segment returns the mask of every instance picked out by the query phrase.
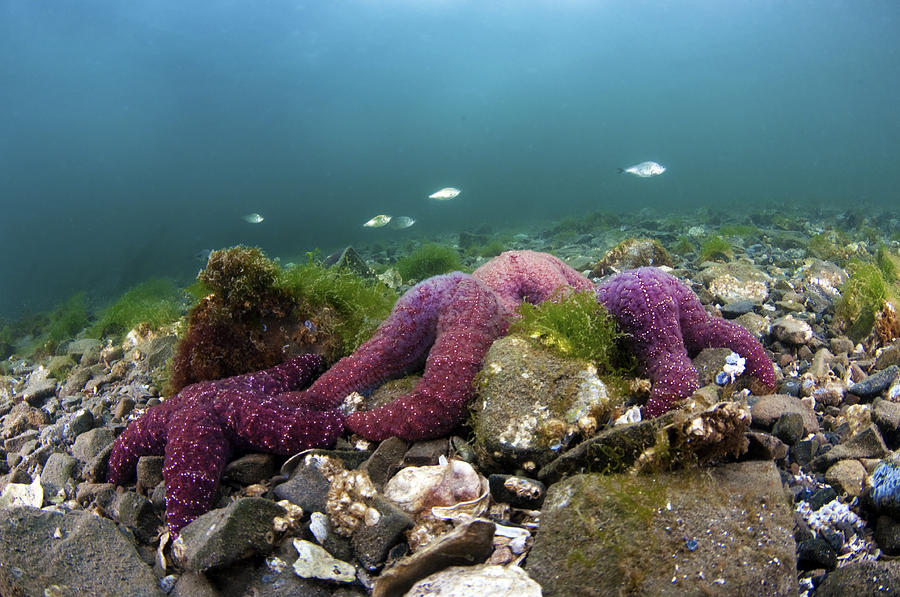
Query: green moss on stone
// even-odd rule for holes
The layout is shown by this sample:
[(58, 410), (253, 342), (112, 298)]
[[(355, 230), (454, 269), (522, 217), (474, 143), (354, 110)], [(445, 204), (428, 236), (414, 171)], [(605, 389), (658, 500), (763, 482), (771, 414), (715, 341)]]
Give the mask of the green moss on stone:
[(569, 358), (578, 358), (594, 362), (601, 373), (614, 371), (618, 359), (617, 340), (624, 335), (617, 330), (614, 321), (606, 309), (598, 303), (592, 291), (567, 294), (537, 305), (523, 303), (519, 308), (521, 317), (512, 324), (510, 332), (533, 338), (562, 356)]
[(182, 316), (184, 308), (184, 294), (171, 281), (163, 279), (151, 279), (128, 290), (116, 301), (101, 311), (96, 322), (89, 330), (90, 336), (101, 337), (111, 334), (121, 334), (142, 323), (147, 323), (152, 330), (178, 320)]
[(398, 260), (394, 265), (404, 281), (411, 280), (420, 281), (433, 276), (462, 269), (459, 254), (456, 249), (443, 245), (432, 243), (421, 247), (409, 255)]
[(720, 236), (716, 235), (712, 235), (703, 241), (700, 248), (700, 261), (730, 261), (733, 257), (733, 250), (730, 243)]
[(881, 309), (883, 303), (889, 296), (889, 286), (878, 266), (874, 264), (854, 259), (848, 266), (850, 277), (841, 288), (841, 297), (835, 307), (835, 315), (846, 328), (848, 336), (855, 341), (859, 341), (870, 333), (874, 324), (876, 312)]

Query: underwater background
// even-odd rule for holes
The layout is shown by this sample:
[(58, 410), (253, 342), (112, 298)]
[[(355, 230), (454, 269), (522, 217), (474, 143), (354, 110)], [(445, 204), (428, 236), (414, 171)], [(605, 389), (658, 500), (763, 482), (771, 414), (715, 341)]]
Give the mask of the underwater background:
[[(896, 210), (900, 185), (900, 4), (892, 1), (496, 1), (197, 2), (84, 0), (76, 3), (1, 0), (0, 22), (0, 318), (48, 308), (80, 290), (99, 305), (144, 279), (161, 276), (189, 285), (208, 250), (244, 243), (289, 260), (319, 248), (324, 254), (347, 245), (401, 242), (481, 227), (521, 226), (603, 210), (688, 213), (710, 207), (736, 213), (753, 208)], [(378, 213), (417, 219), (409, 230), (363, 228), (361, 224)], [(655, 160), (668, 167), (663, 175), (646, 179), (617, 175), (617, 168)], [(463, 190), (457, 199), (435, 203), (425, 197), (448, 185)], [(252, 212), (265, 218), (256, 225), (242, 219)]]

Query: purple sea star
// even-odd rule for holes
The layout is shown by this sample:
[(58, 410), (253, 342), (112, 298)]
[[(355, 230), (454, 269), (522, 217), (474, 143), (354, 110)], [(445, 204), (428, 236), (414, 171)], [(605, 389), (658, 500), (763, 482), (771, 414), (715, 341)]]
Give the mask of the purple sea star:
[(461, 423), (474, 392), (473, 381), (492, 342), (505, 333), (518, 305), (523, 301), (538, 303), (551, 298), (561, 288), (594, 289), (589, 280), (552, 255), (530, 251), (509, 251), (491, 260), (469, 275), (457, 272), (428, 279), (411, 289), (401, 298), (388, 318), (371, 339), (349, 356), (339, 361), (306, 391), (316, 404), (338, 405), (350, 392), (372, 389), (387, 379), (424, 367), (423, 377), (412, 392), (376, 409), (355, 412), (347, 416), (347, 428), (370, 440), (381, 440), (394, 435), (409, 440), (432, 438), (448, 432)]
[(166, 484), (166, 507), (168, 527), (173, 534), (211, 507), (222, 471), (233, 449), (252, 449), (287, 455), (307, 448), (331, 445), (344, 430), (344, 417), (338, 410), (319, 411), (306, 408), (310, 403), (308, 397), (301, 401), (299, 393), (290, 391), (307, 385), (323, 368), (323, 360), (317, 355), (305, 354), (268, 370), (212, 381), (195, 383), (182, 389), (179, 394), (149, 409), (142, 417), (131, 423), (117, 439), (109, 459), (108, 480), (119, 485), (133, 477), (138, 457), (165, 454), (163, 473)]
[(707, 313), (694, 293), (673, 276), (655, 268), (644, 267), (616, 275), (602, 283), (597, 289), (597, 298), (611, 313), (621, 328), (630, 334), (630, 343), (652, 383), (651, 396), (644, 408), (645, 415), (656, 417), (671, 409), (674, 402), (691, 395), (699, 386), (698, 375), (689, 357), (708, 347), (727, 347), (747, 359), (747, 372), (770, 389), (775, 385), (773, 366), (760, 343), (743, 327)]
[(450, 431), (462, 421), (472, 391), (472, 382), (482, 365), (483, 358), (492, 342), (506, 331), (507, 325), (496, 297), (487, 287), (471, 275), (456, 272), (430, 278), (416, 285), (400, 298), (389, 316), (370, 339), (349, 356), (338, 361), (304, 393), (315, 403), (336, 406), (351, 392), (370, 390), (388, 379), (417, 370), (424, 364), (423, 376), (412, 392), (376, 409), (352, 413), (347, 418), (347, 428), (371, 440), (380, 440), (394, 435), (409, 440), (436, 437)]

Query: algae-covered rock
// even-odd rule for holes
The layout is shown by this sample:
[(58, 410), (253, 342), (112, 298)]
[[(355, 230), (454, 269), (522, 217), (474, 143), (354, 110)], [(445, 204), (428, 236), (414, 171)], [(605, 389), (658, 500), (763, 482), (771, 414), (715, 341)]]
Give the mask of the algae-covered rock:
[(783, 491), (778, 471), (771, 461), (732, 464), (710, 469), (692, 469), (657, 475), (578, 475), (551, 486), (541, 514), (541, 527), (525, 569), (542, 586), (544, 596), (641, 594), (646, 595), (797, 595), (795, 546), (792, 513)]
[(740, 262), (721, 263), (717, 263), (703, 269), (700, 274), (700, 279), (717, 301), (724, 303), (729, 303), (741, 300), (749, 300), (755, 302), (764, 302), (768, 296), (771, 278), (751, 264)]
[(602, 277), (609, 274), (645, 266), (654, 266), (659, 267), (664, 266), (673, 267), (673, 262), (667, 251), (657, 240), (649, 238), (631, 238), (624, 240), (608, 251), (600, 261), (592, 266), (590, 277)]
[(535, 468), (547, 463), (563, 448), (567, 440), (581, 434), (589, 434), (622, 402), (597, 375), (596, 367), (585, 361), (560, 357), (521, 337), (509, 336), (494, 342), (485, 359), (485, 365), (476, 384), (477, 395), (473, 408), (473, 425), (475, 433), (475, 447), (480, 463), (489, 469), (506, 464)]

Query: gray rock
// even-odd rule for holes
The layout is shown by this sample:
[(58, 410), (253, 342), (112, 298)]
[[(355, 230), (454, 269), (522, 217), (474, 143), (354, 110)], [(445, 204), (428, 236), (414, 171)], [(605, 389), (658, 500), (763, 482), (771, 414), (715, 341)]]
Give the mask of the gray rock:
[(804, 419), (802, 414), (797, 412), (784, 412), (778, 419), (772, 427), (772, 434), (777, 437), (788, 445), (793, 445), (803, 438), (805, 429)]
[(833, 354), (837, 355), (846, 354), (848, 355), (854, 351), (854, 342), (845, 336), (840, 336), (831, 339), (829, 342), (830, 349)]
[(733, 352), (728, 348), (705, 348), (691, 361), (698, 373), (699, 382), (701, 387), (716, 383), (715, 379), (718, 372), (722, 371), (726, 358)]
[(834, 488), (847, 494), (850, 498), (859, 496), (862, 492), (863, 484), (866, 477), (866, 470), (859, 460), (853, 459), (840, 460), (827, 469), (825, 476), (825, 481)]
[(405, 530), (412, 527), (414, 523), (411, 517), (388, 500), (379, 495), (373, 500), (372, 505), (381, 515), (377, 523), (373, 525), (361, 525), (352, 536), (352, 544), (358, 561), (370, 571), (378, 569), (384, 563), (390, 549), (403, 540), (403, 534)]
[(414, 442), (405, 453), (402, 460), (402, 467), (417, 466), (428, 466), (437, 465), (439, 460), (440, 456), (447, 456), (449, 447), (449, 439), (445, 438), (440, 438), (431, 440)]
[(99, 340), (90, 338), (85, 338), (81, 339), (77, 339), (70, 342), (66, 345), (65, 353), (77, 361), (82, 359), (82, 358), (86, 353), (95, 352), (99, 355), (101, 344)]
[(274, 488), (274, 494), (280, 500), (285, 499), (301, 507), (305, 513), (316, 512), (324, 512), (330, 487), (330, 483), (314, 464), (308, 464), (302, 461), (297, 467), (288, 481), (278, 485)]
[(721, 309), (722, 316), (727, 319), (734, 319), (742, 315), (752, 312), (758, 303), (748, 299), (742, 299), (723, 305)]
[(115, 438), (109, 429), (100, 427), (92, 429), (78, 435), (75, 439), (72, 449), (72, 455), (84, 462), (89, 462), (103, 450), (108, 445), (113, 442)]
[(748, 440), (748, 449), (743, 459), (750, 460), (779, 460), (785, 458), (788, 453), (788, 446), (775, 436), (767, 433), (752, 430), (745, 433)]
[(779, 341), (794, 345), (803, 345), (809, 342), (813, 337), (813, 332), (811, 326), (805, 321), (791, 317), (793, 316), (788, 316), (777, 319), (773, 322), (772, 329), (772, 333)]
[(893, 365), (869, 376), (863, 380), (848, 387), (847, 392), (854, 394), (863, 398), (871, 398), (878, 395), (889, 387), (900, 375), (900, 367)]
[(888, 444), (895, 445), (900, 437), (900, 403), (893, 402), (880, 399), (876, 399), (872, 405), (872, 413), (873, 421), (878, 427), (883, 437)]
[(94, 424), (94, 418), (90, 411), (82, 408), (74, 412), (65, 414), (51, 425), (43, 428), (40, 433), (40, 442), (44, 445), (67, 445), (72, 443), (77, 436), (91, 429)]
[(797, 547), (797, 565), (799, 570), (811, 570), (821, 568), (832, 570), (836, 565), (837, 561), (837, 554), (832, 546), (826, 540), (819, 538), (805, 540), (800, 542)]
[(32, 429), (30, 429), (14, 437), (4, 440), (3, 449), (8, 453), (18, 453), (30, 442), (37, 443), (39, 436), (39, 431)]
[(404, 594), (414, 583), (439, 570), (453, 565), (470, 565), (484, 562), (491, 553), (495, 527), (494, 523), (480, 518), (461, 525), (440, 537), (422, 549), (397, 561), (391, 566), (385, 569), (375, 581), (372, 590), (372, 597), (390, 597)]
[(874, 366), (875, 370), (883, 370), (893, 366), (900, 365), (900, 346), (895, 341), (895, 344), (884, 349), (876, 358)]
[(41, 483), (45, 496), (49, 499), (59, 495), (66, 497), (66, 488), (74, 489), (73, 481), (77, 472), (78, 462), (75, 458), (64, 452), (53, 452), (48, 458), (44, 466), (40, 475)]
[(485, 358), (485, 363), (476, 386), (477, 395), (473, 402), (472, 416), (475, 441), (474, 445), (481, 467), (490, 470), (504, 469), (509, 466), (531, 469), (549, 463), (578, 431), (580, 422), (590, 416), (597, 422), (608, 418), (612, 410), (623, 403), (621, 397), (615, 396), (599, 378), (593, 365), (580, 360), (562, 358), (534, 344), (531, 340), (516, 336), (508, 336), (495, 341)]
[(67, 377), (62, 387), (61, 394), (65, 396), (70, 396), (81, 391), (94, 374), (89, 367), (80, 366), (73, 369)]
[(874, 458), (884, 458), (890, 454), (876, 426), (870, 425), (857, 433), (845, 442), (837, 445), (813, 459), (809, 466), (815, 471), (823, 472), (840, 460)]
[(401, 467), (404, 456), (410, 445), (402, 439), (395, 436), (381, 442), (368, 459), (360, 466), (361, 470), (365, 471), (376, 488), (381, 491), (384, 485)]
[(163, 481), (162, 471), (164, 464), (165, 456), (143, 456), (138, 459), (136, 470), (137, 487), (138, 491), (146, 491), (151, 490)]
[(846, 597), (850, 595), (862, 596), (895, 595), (895, 589), (900, 586), (900, 561), (865, 561), (867, 562), (848, 563), (830, 572), (816, 590), (815, 597)]
[(144, 543), (148, 543), (156, 536), (157, 528), (162, 522), (149, 499), (132, 491), (125, 491), (117, 496), (111, 508), (113, 516), (117, 521), (133, 530), (140, 541)]
[(116, 527), (114, 522), (83, 511), (73, 511), (63, 514), (56, 512), (23, 508), (7, 509), (0, 523), (0, 594), (9, 597), (19, 597), (50, 594), (45, 591), (54, 586), (59, 587), (62, 595), (127, 595), (137, 597), (161, 597), (165, 594), (158, 587), (158, 582), (150, 567), (142, 561), (134, 547)]
[(252, 453), (243, 456), (227, 464), (223, 472), (222, 481), (232, 482), (243, 485), (249, 485), (258, 483), (271, 477), (276, 473), (277, 468), (274, 456), (270, 454)]
[(808, 435), (819, 430), (818, 420), (814, 411), (809, 408), (798, 398), (783, 394), (774, 394), (762, 397), (751, 406), (752, 426), (770, 430), (778, 419), (785, 413), (793, 412), (801, 414), (804, 424), (804, 434)]
[(188, 570), (199, 571), (226, 566), (236, 561), (253, 555), (270, 551), (272, 547), (273, 519), (285, 513), (285, 509), (268, 499), (249, 497), (239, 499), (225, 508), (210, 511), (202, 515), (182, 529), (179, 537), (173, 546), (173, 552)]
[(766, 317), (753, 313), (748, 313), (738, 317), (735, 321), (737, 323), (749, 331), (756, 339), (761, 339), (769, 335), (771, 330), (771, 324)]
[(57, 380), (48, 376), (48, 370), (43, 368), (30, 374), (22, 391), (22, 397), (25, 402), (32, 406), (40, 406), (45, 399), (55, 395), (58, 384)]
[(730, 464), (709, 469), (693, 469), (654, 475), (577, 475), (551, 486), (541, 512), (541, 527), (527, 561), (525, 570), (542, 585), (544, 597), (596, 594), (689, 595), (715, 594), (797, 595), (793, 512), (785, 497), (777, 467), (769, 460)]
[(186, 572), (179, 577), (170, 595), (172, 597), (220, 597), (220, 594), (204, 575), (200, 573)]
[(900, 554), (900, 524), (892, 518), (888, 516), (883, 515), (878, 517), (874, 534), (874, 537), (880, 549), (888, 555), (896, 555)]

